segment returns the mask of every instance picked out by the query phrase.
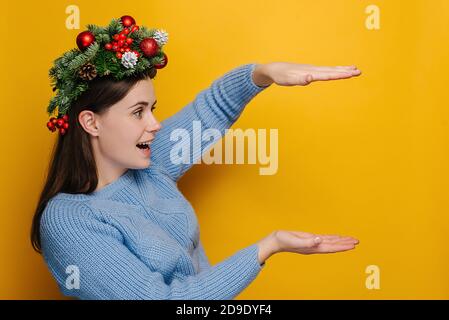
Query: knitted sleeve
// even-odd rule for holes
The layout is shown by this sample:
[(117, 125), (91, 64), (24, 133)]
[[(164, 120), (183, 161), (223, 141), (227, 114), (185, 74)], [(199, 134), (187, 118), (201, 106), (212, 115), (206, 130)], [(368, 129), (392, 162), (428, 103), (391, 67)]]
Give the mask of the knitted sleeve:
[(199, 260), (200, 270), (202, 271), (210, 268), (211, 266), (208, 258), (204, 250), (204, 248), (202, 242), (200, 241), (198, 246), (199, 254)]
[[(258, 245), (254, 244), (237, 252), (221, 262), (183, 280), (176, 279), (169, 283), (165, 283), (162, 274), (157, 271), (151, 269), (134, 255), (125, 244), (121, 235), (117, 229), (96, 217), (88, 206), (84, 204), (69, 212), (51, 209), (44, 211), (41, 221), (41, 232), (42, 248), (45, 261), (64, 295), (71, 296), (81, 299), (140, 299), (171, 300), (182, 299), (191, 300), (202, 299), (227, 300), (235, 297), (254, 280), (262, 268), (258, 260)], [(73, 280), (73, 270), (77, 270), (78, 282)]]
[[(176, 181), (194, 164), (200, 159), (202, 155), (220, 139), (211, 138), (207, 142), (202, 141), (202, 135), (206, 129), (217, 129), (222, 137), (227, 129), (238, 119), (245, 106), (259, 93), (271, 85), (261, 87), (256, 85), (252, 79), (252, 75), (257, 63), (251, 63), (234, 68), (213, 82), (208, 88), (201, 91), (194, 100), (172, 116), (161, 122), (162, 128), (157, 134), (152, 146), (151, 162), (155, 164)], [(182, 146), (186, 152), (180, 151)]]

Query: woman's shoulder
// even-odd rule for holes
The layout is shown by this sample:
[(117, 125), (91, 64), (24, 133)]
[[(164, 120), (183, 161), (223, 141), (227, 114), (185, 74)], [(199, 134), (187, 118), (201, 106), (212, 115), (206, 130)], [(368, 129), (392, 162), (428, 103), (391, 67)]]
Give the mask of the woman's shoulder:
[(42, 245), (44, 250), (50, 247), (61, 246), (68, 247), (72, 246), (77, 248), (77, 243), (83, 239), (89, 239), (95, 242), (106, 234), (112, 235), (114, 232), (105, 220), (90, 206), (88, 202), (83, 202), (75, 200), (60, 198), (52, 198), (47, 204), (42, 214), (40, 222), (40, 230)]
[(72, 223), (78, 219), (87, 219), (92, 216), (93, 211), (90, 207), (87, 202), (83, 202), (69, 199), (62, 197), (55, 196), (49, 200), (42, 214), (41, 219), (41, 227), (49, 227), (62, 226), (69, 223)]

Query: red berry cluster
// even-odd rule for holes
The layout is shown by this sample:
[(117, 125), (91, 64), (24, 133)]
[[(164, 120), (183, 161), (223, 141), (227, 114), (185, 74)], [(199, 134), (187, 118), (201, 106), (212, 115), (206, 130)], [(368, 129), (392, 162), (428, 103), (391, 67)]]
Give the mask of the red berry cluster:
[(64, 135), (67, 131), (69, 127), (68, 119), (68, 115), (63, 115), (62, 117), (60, 116), (57, 118), (51, 117), (49, 121), (47, 123), (47, 128), (52, 132), (56, 131), (57, 127), (58, 128), (61, 135)]
[(130, 48), (134, 40), (128, 36), (133, 32), (139, 30), (139, 26), (135, 25), (135, 21), (132, 17), (128, 16), (124, 16), (121, 18), (124, 28), (120, 33), (113, 35), (113, 42), (105, 44), (105, 49), (111, 51), (116, 52), (116, 57), (121, 59), (123, 53), (131, 51), (135, 53), (138, 58), (140, 56), (139, 52)]

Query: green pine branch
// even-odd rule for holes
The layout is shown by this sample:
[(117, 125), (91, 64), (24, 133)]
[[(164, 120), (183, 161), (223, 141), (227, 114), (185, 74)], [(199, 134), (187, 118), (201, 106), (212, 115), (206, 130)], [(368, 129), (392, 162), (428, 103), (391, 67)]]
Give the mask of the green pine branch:
[(147, 27), (143, 26), (142, 25), (139, 29), (130, 34), (131, 39), (132, 38), (139, 43), (144, 39), (146, 38), (153, 37), (155, 32), (158, 29), (148, 29)]
[(96, 37), (101, 34), (104, 34), (106, 32), (106, 28), (92, 24), (88, 24), (87, 27), (88, 31), (89, 31)]
[(67, 73), (74, 74), (81, 66), (90, 61), (94, 58), (100, 47), (98, 43), (99, 42), (94, 42), (81, 54), (75, 57), (74, 58), (69, 64), (67, 68)]
[(122, 31), (124, 27), (123, 26), (121, 20), (122, 19), (114, 18), (113, 18), (107, 28), (106, 27), (107, 32), (111, 38), (114, 34), (116, 34)]

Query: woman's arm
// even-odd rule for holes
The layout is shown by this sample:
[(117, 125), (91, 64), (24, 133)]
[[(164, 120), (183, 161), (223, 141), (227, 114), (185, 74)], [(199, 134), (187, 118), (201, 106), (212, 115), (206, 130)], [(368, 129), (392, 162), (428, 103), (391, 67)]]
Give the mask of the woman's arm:
[(207, 256), (203, 245), (200, 239), (198, 247), (199, 263), (200, 271), (203, 271), (208, 269), (211, 268), (211, 265), (209, 260)]
[(259, 64), (255, 66), (253, 73), (253, 81), (257, 86), (264, 87), (270, 86), (273, 82), (272, 78), (269, 75), (267, 68), (268, 64)]
[[(232, 299), (251, 283), (262, 269), (258, 261), (258, 246), (254, 244), (238, 251), (223, 261), (203, 270), (182, 280), (176, 279), (167, 284), (163, 274), (145, 264), (124, 244), (121, 234), (117, 229), (95, 217), (88, 206), (79, 202), (71, 202), (47, 207), (41, 219), (41, 235), (44, 258), (61, 290), (65, 295), (85, 299), (144, 299), (153, 300), (204, 299), (223, 300)], [(66, 281), (69, 276), (66, 272), (68, 266), (75, 266), (79, 271), (79, 288), (67, 288)], [(164, 259), (164, 255), (159, 257), (149, 257), (149, 259)]]

